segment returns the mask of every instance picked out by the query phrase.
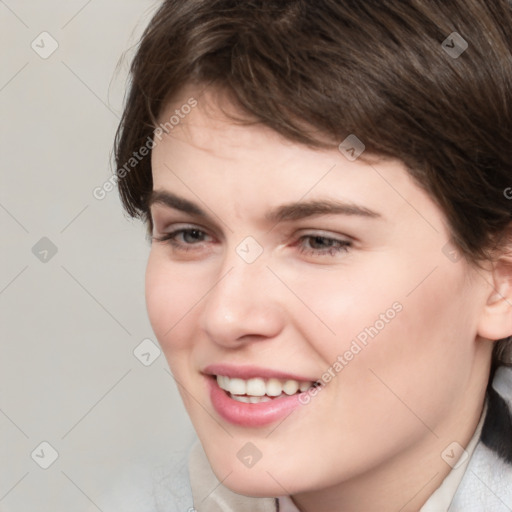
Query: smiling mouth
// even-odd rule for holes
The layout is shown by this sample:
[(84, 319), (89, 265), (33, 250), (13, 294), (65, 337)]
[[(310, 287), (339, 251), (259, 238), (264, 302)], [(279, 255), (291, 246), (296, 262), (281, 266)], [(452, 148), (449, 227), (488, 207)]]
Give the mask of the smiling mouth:
[(225, 391), (230, 398), (239, 402), (250, 403), (257, 403), (266, 402), (284, 397), (302, 393), (320, 385), (318, 382), (308, 381), (299, 381), (290, 379), (284, 380), (273, 378), (266, 379), (258, 377), (249, 379), (233, 378), (223, 375), (216, 375), (215, 378), (219, 387)]

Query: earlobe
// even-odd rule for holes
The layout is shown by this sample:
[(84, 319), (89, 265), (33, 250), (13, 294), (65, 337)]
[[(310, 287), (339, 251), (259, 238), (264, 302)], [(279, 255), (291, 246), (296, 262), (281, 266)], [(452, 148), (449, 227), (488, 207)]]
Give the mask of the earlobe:
[(512, 335), (512, 255), (510, 252), (498, 258), (495, 263), (492, 272), (492, 288), (489, 293), (480, 319), (478, 333), (482, 337), (491, 340), (497, 340), (506, 338)]

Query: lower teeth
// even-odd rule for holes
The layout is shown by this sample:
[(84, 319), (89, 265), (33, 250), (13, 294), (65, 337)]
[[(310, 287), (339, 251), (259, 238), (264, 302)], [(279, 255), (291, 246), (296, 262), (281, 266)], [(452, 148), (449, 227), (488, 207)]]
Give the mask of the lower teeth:
[(229, 393), (230, 398), (240, 402), (247, 403), (256, 403), (267, 402), (272, 400), (277, 399), (283, 396), (288, 396), (283, 393), (276, 397), (270, 397), (266, 395), (262, 396), (233, 395)]

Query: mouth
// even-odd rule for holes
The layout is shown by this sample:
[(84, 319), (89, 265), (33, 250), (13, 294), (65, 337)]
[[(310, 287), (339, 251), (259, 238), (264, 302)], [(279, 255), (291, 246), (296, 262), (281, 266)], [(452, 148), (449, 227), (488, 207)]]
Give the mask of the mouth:
[(274, 377), (267, 378), (252, 376), (246, 379), (219, 374), (215, 375), (210, 374), (205, 376), (211, 404), (216, 412), (225, 420), (232, 424), (244, 427), (263, 427), (282, 420), (287, 416), (308, 402), (303, 399), (313, 388), (320, 386), (320, 382), (306, 381), (291, 379), (278, 379)]
[(262, 427), (281, 420), (310, 401), (308, 393), (313, 392), (316, 396), (315, 387), (322, 387), (322, 383), (306, 373), (302, 375), (267, 367), (251, 365), (236, 365), (224, 363), (215, 363), (202, 369), (211, 405), (218, 415), (230, 423), (245, 427)]
[(297, 395), (319, 385), (319, 382), (307, 381), (300, 381), (293, 379), (284, 379), (255, 377), (247, 379), (243, 379), (238, 377), (230, 377), (226, 375), (215, 375), (211, 376), (216, 380), (218, 386), (227, 393), (230, 398), (239, 402), (255, 404), (275, 400), (294, 395)]

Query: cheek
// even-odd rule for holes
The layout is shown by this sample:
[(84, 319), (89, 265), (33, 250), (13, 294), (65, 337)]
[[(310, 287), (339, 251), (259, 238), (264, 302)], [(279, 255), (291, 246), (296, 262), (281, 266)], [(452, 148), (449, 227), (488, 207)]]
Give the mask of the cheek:
[(374, 269), (361, 265), (345, 268), (339, 267), (332, 271), (324, 269), (304, 272), (286, 276), (286, 281), (300, 301), (290, 297), (290, 309), (297, 324), (301, 326), (304, 337), (317, 345), (316, 349), (324, 354), (329, 361), (350, 348), (352, 340), (358, 338), (363, 343), (371, 338), (369, 334), (386, 330), (389, 323), (397, 321), (399, 314), (397, 310), (403, 309), (400, 303), (403, 296), (396, 282), (386, 273), (382, 271), (382, 265)]
[[(345, 389), (350, 397), (357, 394), (358, 405), (385, 417), (388, 410), (394, 410), (399, 421), (394, 421), (397, 429), (403, 429), (406, 424), (413, 430), (415, 418), (400, 401), (410, 405), (419, 416), (430, 424), (436, 424), (464, 394), (465, 383), (469, 381), (474, 355), (474, 339), (476, 332), (476, 306), (470, 290), (464, 284), (464, 279), (451, 269), (444, 269), (440, 265), (433, 274), (411, 293), (411, 287), (406, 294), (387, 294), (387, 301), (398, 300), (403, 308), (383, 328), (367, 338), (367, 343), (345, 373)], [(361, 375), (366, 377), (366, 392), (361, 393)], [(381, 397), (380, 407), (372, 399), (377, 396)], [(377, 310), (377, 314), (384, 312)]]
[[(429, 259), (428, 263), (412, 265), (395, 257), (376, 268), (365, 267), (364, 271), (340, 274), (334, 279), (325, 273), (314, 278), (315, 286), (310, 282), (296, 282), (296, 290), (305, 304), (320, 317), (321, 322), (312, 314), (302, 315), (303, 335), (312, 343), (327, 365), (325, 370), (344, 377), (334, 380), (363, 402), (368, 398), (370, 408), (372, 396), (389, 392), (369, 369), (386, 378), (403, 397), (410, 396), (412, 403), (420, 398), (425, 404), (437, 396), (432, 390), (445, 394), (447, 388), (456, 393), (461, 383), (467, 380), (474, 355), (472, 341), (476, 333), (476, 320), (478, 316), (478, 305), (474, 299), (474, 291), (469, 287), (462, 271), (454, 268), (450, 261)], [(361, 397), (362, 375), (367, 377), (366, 385), (371, 388), (366, 397)], [(335, 364), (339, 357), (344, 355), (341, 363)]]
[(200, 287), (196, 285), (197, 279), (178, 270), (167, 262), (164, 257), (156, 251), (151, 251), (148, 261), (145, 279), (145, 289), (146, 305), (149, 319), (154, 332), (160, 344), (167, 355), (169, 351), (178, 350), (186, 346), (186, 338), (181, 334), (193, 317), (194, 313), (193, 305), (198, 303), (202, 295)]

